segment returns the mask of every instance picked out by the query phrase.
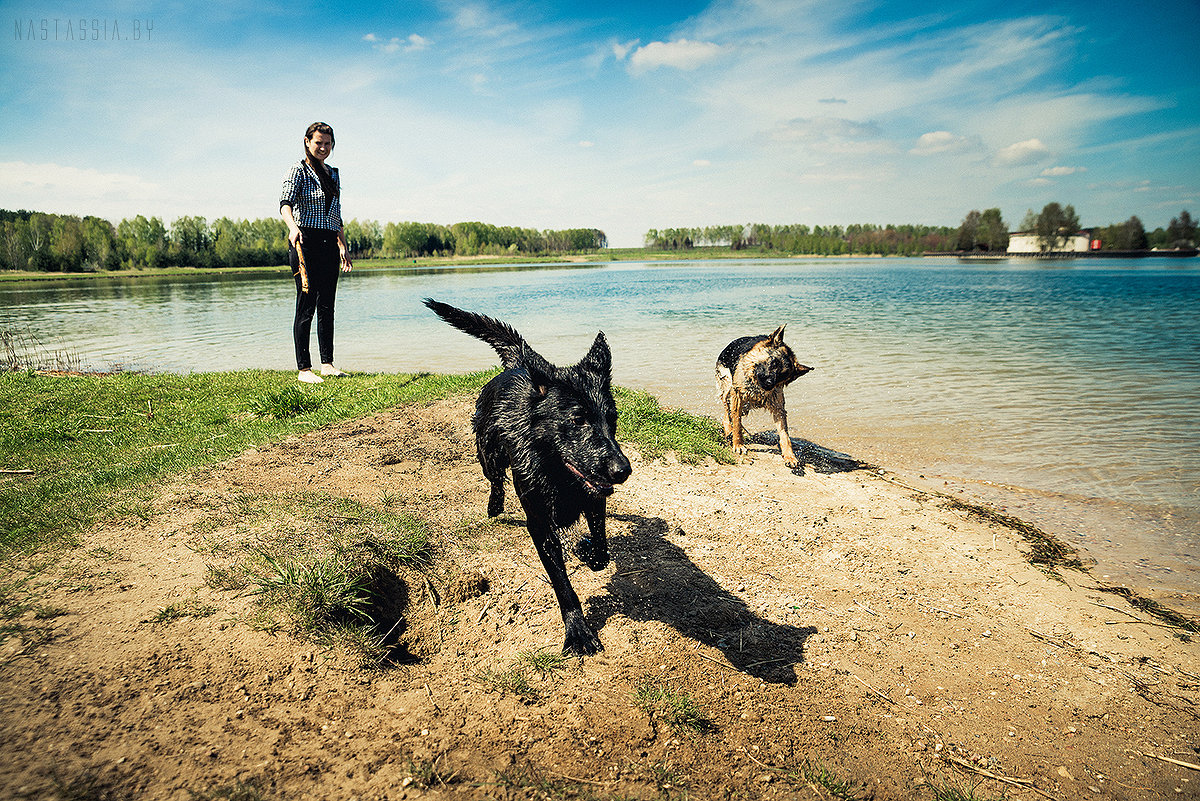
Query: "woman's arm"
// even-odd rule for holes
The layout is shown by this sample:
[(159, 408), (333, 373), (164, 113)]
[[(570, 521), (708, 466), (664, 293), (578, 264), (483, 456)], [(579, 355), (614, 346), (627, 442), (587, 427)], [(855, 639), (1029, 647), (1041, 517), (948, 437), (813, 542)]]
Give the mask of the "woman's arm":
[(295, 220), (292, 205), (284, 203), (280, 207), (280, 212), (288, 228), (288, 241), (294, 246), (298, 246), (302, 241), (302, 234)]
[(348, 246), (345, 238), (344, 227), (339, 227), (337, 236), (341, 262), (341, 268), (343, 272), (349, 272), (352, 268), (352, 264), (348, 254)]

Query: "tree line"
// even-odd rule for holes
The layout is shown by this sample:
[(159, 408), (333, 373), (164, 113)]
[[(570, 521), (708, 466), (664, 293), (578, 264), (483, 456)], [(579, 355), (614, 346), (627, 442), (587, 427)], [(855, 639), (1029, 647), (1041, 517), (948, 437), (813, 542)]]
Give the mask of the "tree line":
[[(885, 255), (908, 256), (942, 252), (1005, 252), (1008, 247), (1011, 232), (999, 208), (969, 211), (958, 228), (916, 225), (886, 225), (858, 224), (846, 226), (771, 225), (759, 224), (651, 229), (644, 236), (645, 247), (658, 250), (687, 250), (698, 247), (727, 247), (735, 251), (751, 248), (790, 254), (819, 255)], [(1136, 215), (1124, 222), (1091, 229), (1092, 237), (1100, 240), (1102, 250), (1129, 250), (1191, 248), (1198, 243), (1195, 223), (1186, 209), (1166, 227), (1148, 233)], [(1019, 231), (1036, 234), (1041, 251), (1061, 249), (1068, 239), (1081, 231), (1079, 217), (1072, 206), (1051, 202), (1039, 212), (1027, 211)]]
[(747, 225), (727, 225), (692, 228), (650, 229), (643, 238), (647, 247), (658, 250), (685, 250), (701, 246), (726, 246), (734, 250), (751, 248), (782, 253), (821, 255), (884, 255), (915, 256), (925, 252), (946, 250), (952, 248), (956, 233), (955, 228), (920, 225), (893, 225), (853, 224), (846, 226), (810, 226), (802, 224), (782, 225), (751, 224)]
[[(286, 264), (287, 260), (287, 228), (281, 218), (246, 220), (223, 217), (209, 223), (204, 217), (180, 216), (167, 227), (159, 217), (138, 215), (114, 225), (101, 217), (0, 210), (0, 270), (24, 270), (44, 272), (71, 272), (151, 268), (170, 266), (230, 268)], [(376, 221), (351, 221), (343, 226), (352, 258), (385, 257), (572, 254), (592, 252), (607, 246), (607, 236), (599, 229), (536, 230), (466, 222), (449, 226), (412, 222), (380, 224)]]

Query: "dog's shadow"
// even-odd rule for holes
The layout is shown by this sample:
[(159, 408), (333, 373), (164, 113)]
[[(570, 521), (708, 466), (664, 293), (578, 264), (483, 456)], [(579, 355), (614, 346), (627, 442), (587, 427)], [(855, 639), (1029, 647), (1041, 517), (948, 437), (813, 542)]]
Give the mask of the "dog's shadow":
[[(810, 441), (792, 437), (791, 442), (801, 466), (792, 470), (799, 475), (803, 474), (805, 464), (811, 466), (816, 473), (827, 474), (849, 472), (865, 469), (872, 469), (877, 467), (846, 454), (820, 445)], [(779, 449), (780, 439), (776, 431), (764, 431), (746, 435), (745, 440), (747, 444), (761, 445)]]
[(599, 631), (610, 617), (619, 613), (637, 621), (660, 620), (685, 636), (720, 650), (735, 669), (769, 683), (792, 685), (796, 680), (795, 666), (803, 661), (804, 640), (817, 630), (812, 627), (797, 627), (765, 620), (753, 612), (744, 600), (725, 589), (690, 560), (683, 550), (665, 538), (668, 528), (665, 520), (634, 515), (609, 515), (612, 519), (630, 524), (630, 533), (610, 537), (610, 553), (617, 569), (606, 587), (608, 594), (590, 600), (587, 620)]

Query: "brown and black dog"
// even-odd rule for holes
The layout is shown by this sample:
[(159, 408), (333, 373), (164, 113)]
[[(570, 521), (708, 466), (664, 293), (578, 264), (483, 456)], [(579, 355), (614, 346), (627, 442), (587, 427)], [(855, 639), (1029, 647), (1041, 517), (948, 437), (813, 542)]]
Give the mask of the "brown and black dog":
[(780, 326), (772, 334), (741, 337), (730, 343), (720, 354), (716, 363), (716, 380), (723, 407), (723, 425), (725, 435), (731, 438), (732, 448), (737, 455), (746, 453), (743, 437), (742, 418), (750, 409), (763, 408), (769, 411), (776, 423), (783, 460), (790, 469), (799, 466), (788, 432), (783, 389), (790, 383), (814, 369), (799, 363), (791, 349), (783, 340), (785, 326)]

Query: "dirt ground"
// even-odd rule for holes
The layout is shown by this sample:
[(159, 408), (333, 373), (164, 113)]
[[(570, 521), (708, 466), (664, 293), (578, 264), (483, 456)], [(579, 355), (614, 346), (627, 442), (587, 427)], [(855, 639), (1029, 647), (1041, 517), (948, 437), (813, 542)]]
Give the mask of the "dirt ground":
[[(777, 448), (759, 444), (739, 466), (688, 465), (633, 457), (634, 475), (610, 500), (611, 565), (595, 574), (571, 558), (572, 580), (606, 648), (601, 654), (531, 678), (525, 693), (480, 678), (508, 670), (523, 653), (561, 646), (563, 624), (514, 499), (496, 523), (485, 521), (486, 485), (474, 459), (469, 397), (385, 413), (295, 437), (162, 487), (142, 514), (89, 532), (83, 547), (40, 577), (42, 603), (57, 615), (26, 621), (41, 637), (8, 639), (0, 655), (0, 798), (228, 799), (809, 798), (1147, 799), (1200, 797), (1200, 646), (1097, 587), (1087, 572), (1063, 570), (1059, 581), (1027, 563), (1021, 536), (879, 471), (813, 457), (801, 476), (784, 469)], [(422, 516), (440, 533), (439, 567), (406, 578), (409, 663), (372, 670), (311, 642), (251, 626), (253, 597), (208, 586), (213, 539), (241, 537), (237, 499), (296, 496), (302, 492), (344, 496)], [(642, 700), (647, 687), (692, 703), (691, 726)], [(207, 612), (156, 623), (171, 606)]]

